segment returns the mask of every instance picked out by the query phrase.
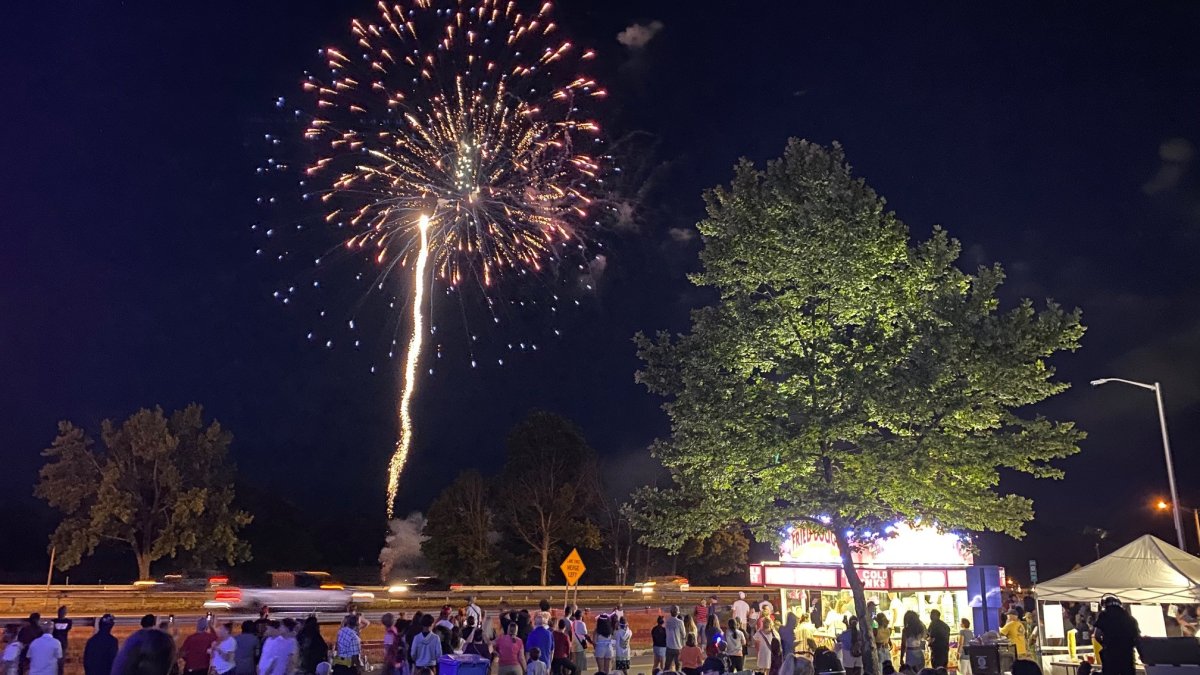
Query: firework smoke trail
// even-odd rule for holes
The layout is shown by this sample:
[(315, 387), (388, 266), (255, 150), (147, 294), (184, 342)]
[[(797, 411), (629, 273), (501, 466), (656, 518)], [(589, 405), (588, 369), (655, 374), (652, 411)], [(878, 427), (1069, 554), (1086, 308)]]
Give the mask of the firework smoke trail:
[(376, 19), (350, 21), (351, 44), (322, 49), (323, 68), (306, 72), (302, 87), (310, 98), (304, 134), (317, 156), (306, 162), (300, 182), (303, 199), (319, 199), (327, 226), (337, 228), (342, 250), (379, 270), (370, 287), (381, 290), (397, 277), (411, 284), (412, 325), (399, 384), (399, 439), (388, 465), (387, 512), (391, 516), (401, 474), (413, 445), (411, 409), (423, 344), (433, 319), (423, 302), (440, 284), (449, 292), (478, 288), (492, 312), (492, 291), (501, 280), (515, 276), (550, 277), (567, 268), (587, 269), (585, 254), (589, 228), (596, 225), (596, 196), (610, 159), (600, 152), (599, 124), (587, 117), (589, 106), (608, 95), (583, 69), (596, 54), (559, 37), (550, 1), (528, 5), (519, 0), (400, 0), (378, 3)]
[(387, 507), (387, 520), (392, 520), (395, 500), (398, 494), (399, 480), (412, 445), (413, 427), (410, 407), (416, 384), (416, 369), (422, 350), (424, 330), (423, 308), (426, 280), (426, 271), (429, 254), (428, 235), (430, 218), (422, 213), (418, 222), (419, 236), (419, 247), (414, 268), (412, 304), (412, 333), (406, 349), (401, 398), (398, 407), (400, 426), (400, 436), (388, 466)]

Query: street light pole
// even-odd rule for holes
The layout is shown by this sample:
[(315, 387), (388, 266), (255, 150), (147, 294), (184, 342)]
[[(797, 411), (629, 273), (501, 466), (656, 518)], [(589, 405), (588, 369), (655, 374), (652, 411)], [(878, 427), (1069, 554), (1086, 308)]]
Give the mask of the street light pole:
[(1174, 523), (1179, 548), (1186, 551), (1186, 546), (1183, 532), (1182, 519), (1175, 478), (1172, 455), (1170, 447), (1160, 382), (1149, 384), (1118, 378), (1105, 378), (1091, 381), (1092, 386), (1097, 386), (1112, 382), (1118, 382), (1154, 391), (1156, 398), (1171, 498)]

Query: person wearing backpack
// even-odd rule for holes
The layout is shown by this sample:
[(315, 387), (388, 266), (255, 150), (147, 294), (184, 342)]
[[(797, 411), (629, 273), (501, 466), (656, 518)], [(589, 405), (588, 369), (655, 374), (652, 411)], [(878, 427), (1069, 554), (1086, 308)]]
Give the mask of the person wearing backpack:
[(862, 675), (863, 665), (863, 637), (858, 625), (858, 617), (850, 616), (847, 620), (847, 628), (838, 636), (837, 646), (846, 675)]

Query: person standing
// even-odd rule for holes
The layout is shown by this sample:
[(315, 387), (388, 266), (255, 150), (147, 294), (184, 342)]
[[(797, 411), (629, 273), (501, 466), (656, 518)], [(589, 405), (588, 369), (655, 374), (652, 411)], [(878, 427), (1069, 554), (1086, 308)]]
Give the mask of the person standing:
[(207, 675), (210, 665), (210, 650), (216, 639), (215, 635), (208, 630), (208, 622), (206, 618), (200, 618), (196, 624), (196, 630), (185, 639), (180, 649), (180, 659), (183, 663), (182, 668), (183, 675)]
[[(20, 660), (25, 646), (18, 640), (15, 632), (11, 632), (6, 630), (3, 635), (3, 640), (4, 644), (3, 653), (0, 657), (0, 671), (5, 675), (19, 675)], [(109, 675), (107, 672), (102, 675)]]
[(236, 660), (237, 642), (232, 633), (233, 627), (232, 623), (219, 623), (216, 630), (216, 641), (212, 647), (211, 660), (212, 670), (218, 675), (229, 675), (236, 667)]
[(593, 638), (594, 652), (598, 672), (608, 673), (612, 670), (615, 654), (615, 648), (613, 636), (614, 631), (607, 615), (600, 615), (597, 619)]
[(964, 617), (960, 622), (960, 629), (958, 633), (959, 665), (959, 675), (971, 675), (970, 660), (967, 655), (967, 645), (974, 640), (974, 635), (971, 629), (971, 624), (969, 619)]
[(1095, 621), (1094, 631), (1096, 640), (1101, 644), (1100, 658), (1103, 672), (1106, 675), (1135, 675), (1134, 652), (1140, 642), (1140, 629), (1136, 620), (1124, 608), (1118, 598), (1109, 594), (1101, 600), (1102, 609)]
[(725, 645), (725, 654), (729, 660), (731, 671), (736, 673), (743, 671), (747, 636), (738, 624), (736, 617), (728, 620), (728, 629), (724, 635)]
[(394, 616), (390, 613), (386, 613), (381, 616), (380, 623), (384, 628), (383, 645), (384, 649), (383, 660), (383, 675), (392, 675), (395, 669), (396, 656), (400, 640), (400, 636), (395, 624)]
[(573, 638), (570, 627), (570, 623), (565, 619), (560, 619), (556, 630), (553, 634), (554, 645), (551, 663), (551, 671), (553, 675), (578, 675), (579, 672), (572, 658), (572, 652), (571, 645)]
[(40, 628), (42, 634), (31, 642), (26, 650), (29, 666), (29, 675), (58, 675), (61, 671), (64, 654), (61, 643), (52, 635), (52, 622), (45, 622)]
[(816, 648), (816, 644), (814, 639), (816, 634), (816, 628), (810, 619), (808, 614), (801, 614), (795, 631), (796, 635), (796, 644), (799, 645), (799, 651), (815, 652)]
[(732, 603), (731, 608), (732, 617), (737, 621), (739, 628), (746, 629), (750, 611), (749, 605), (745, 599), (745, 592), (739, 591), (737, 600)]
[(112, 635), (112, 630), (115, 623), (115, 619), (112, 614), (105, 613), (99, 620), (96, 633), (85, 643), (83, 658), (84, 675), (110, 675), (113, 663), (118, 652), (118, 639)]
[(538, 650), (539, 658), (546, 666), (548, 671), (552, 658), (554, 643), (554, 639), (550, 630), (544, 623), (544, 613), (540, 612), (533, 617), (534, 627), (524, 645), (526, 652), (530, 655), (534, 649)]
[(126, 639), (113, 664), (111, 675), (167, 675), (176, 664), (175, 643), (168, 634), (155, 628), (153, 619), (150, 627), (141, 629)]
[(926, 628), (915, 611), (910, 610), (904, 613), (901, 640), (901, 647), (903, 651), (903, 664), (909, 666), (915, 673), (919, 673), (925, 666), (925, 650)]
[(877, 614), (875, 621), (876, 626), (873, 632), (874, 646), (876, 650), (876, 657), (877, 667), (882, 674), (883, 664), (887, 663), (890, 664), (892, 660), (891, 645), (891, 629), (889, 619), (885, 613), (881, 612)]
[(618, 620), (618, 627), (613, 637), (615, 650), (615, 664), (614, 669), (623, 673), (623, 675), (627, 675), (630, 668), (632, 631), (628, 626), (625, 617), (621, 616)]
[(506, 634), (497, 639), (495, 647), (497, 655), (498, 665), (497, 675), (524, 675), (524, 644), (518, 636), (518, 625), (514, 620), (508, 624)]
[(542, 654), (540, 649), (535, 647), (527, 652), (528, 656), (526, 667), (526, 675), (549, 675), (549, 671), (547, 665), (542, 659)]
[(470, 595), (467, 599), (466, 613), (467, 619), (474, 618), (474, 624), (479, 627), (484, 626), (484, 613), (481, 607), (476, 602), (476, 598)]
[(415, 669), (427, 668), (431, 670), (436, 669), (439, 658), (444, 654), (440, 637), (432, 631), (433, 623), (432, 615), (423, 617), (421, 633), (415, 636), (409, 650)]
[(704, 660), (703, 651), (696, 645), (696, 637), (693, 635), (688, 635), (686, 639), (686, 643), (682, 650), (679, 657), (682, 665), (682, 672), (688, 675), (700, 675), (700, 667)]
[(1031, 659), (1028, 648), (1027, 631), (1024, 622), (1020, 620), (1018, 608), (1014, 606), (1009, 609), (1006, 615), (1007, 619), (999, 631), (1000, 635), (1006, 638), (1014, 645), (1017, 659)]
[[(73, 620), (67, 617), (67, 608), (65, 605), (58, 608), (56, 617), (52, 623), (52, 636), (61, 643), (65, 663), (65, 655), (69, 653), (68, 648), (68, 637), (73, 625)], [(62, 671), (60, 667), (60, 675)]]
[[(357, 630), (358, 622), (358, 616), (347, 614), (336, 636), (335, 643), (336, 656), (332, 660), (332, 669), (333, 675), (357, 675), (361, 660), (361, 639)], [(266, 659), (266, 649), (264, 644), (263, 659)], [(262, 669), (260, 660), (260, 674)]]
[(931, 668), (948, 668), (948, 660), (950, 640), (950, 627), (941, 618), (940, 610), (935, 609), (930, 612), (930, 622), (927, 630), (931, 662)]
[(782, 650), (778, 645), (780, 636), (775, 632), (772, 620), (768, 618), (762, 620), (762, 628), (755, 633), (754, 640), (756, 652), (758, 671), (765, 673), (771, 672), (772, 667), (772, 653), (774, 649)]
[(863, 661), (862, 656), (864, 643), (862, 633), (859, 628), (857, 616), (848, 616), (846, 623), (846, 629), (838, 636), (837, 645), (843, 667), (847, 675), (862, 675), (863, 667)]
[(241, 625), (241, 632), (235, 639), (236, 644), (234, 657), (235, 667), (235, 675), (255, 675), (256, 669), (256, 658), (260, 645), (257, 626), (253, 620), (244, 620)]
[(586, 648), (589, 641), (589, 637), (586, 625), (583, 619), (583, 611), (577, 608), (574, 613), (571, 625), (571, 630), (573, 635), (572, 650), (575, 665), (580, 673), (587, 673), (587, 657)]
[(33, 641), (42, 636), (43, 632), (41, 625), (41, 615), (37, 612), (32, 612), (18, 630), (17, 639), (22, 644), (22, 649), (19, 664), (19, 672), (24, 673), (28, 672), (29, 662), (29, 648)]
[(665, 659), (665, 670), (678, 672), (682, 667), (680, 655), (682, 649), (685, 645), (687, 636), (684, 622), (679, 617), (680, 610), (678, 606), (671, 606), (670, 611), (670, 617), (666, 619), (664, 625), (666, 642)]
[(666, 656), (666, 631), (664, 627), (664, 617), (659, 615), (656, 620), (656, 625), (651, 629), (652, 651), (653, 655), (652, 674), (656, 674), (664, 668)]

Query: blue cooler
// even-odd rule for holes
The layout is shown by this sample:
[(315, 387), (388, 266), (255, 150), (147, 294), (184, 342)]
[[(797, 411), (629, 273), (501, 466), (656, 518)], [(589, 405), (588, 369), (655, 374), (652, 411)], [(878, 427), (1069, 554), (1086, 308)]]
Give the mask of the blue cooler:
[(488, 675), (491, 662), (476, 654), (467, 654), (455, 655), (444, 655), (439, 658), (438, 665), (438, 675)]

